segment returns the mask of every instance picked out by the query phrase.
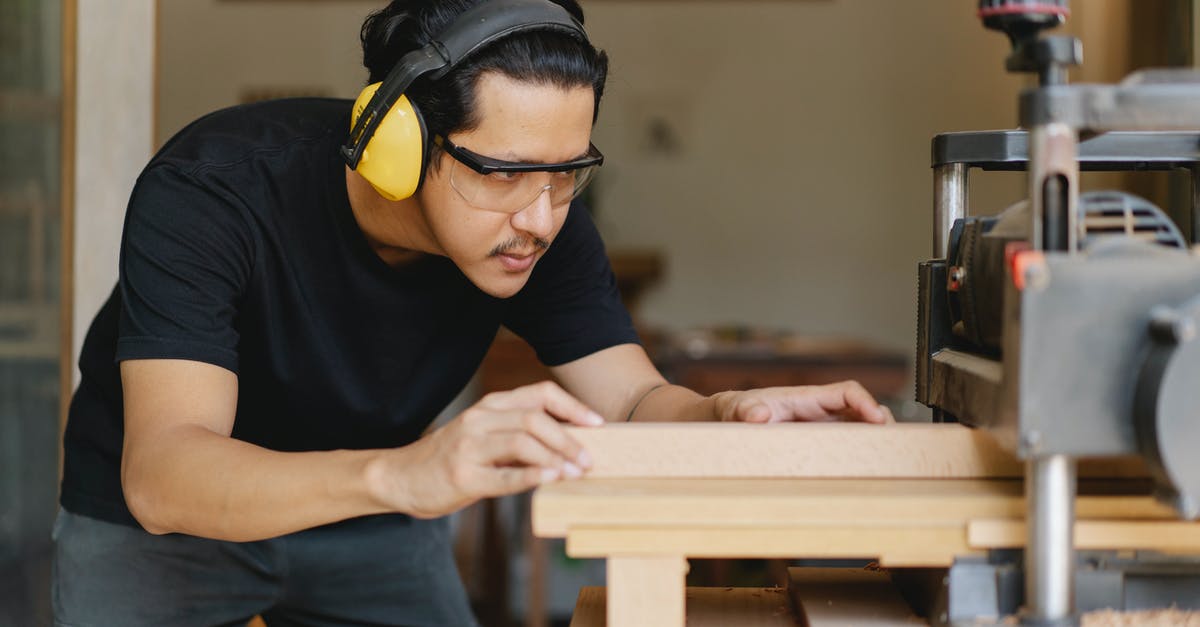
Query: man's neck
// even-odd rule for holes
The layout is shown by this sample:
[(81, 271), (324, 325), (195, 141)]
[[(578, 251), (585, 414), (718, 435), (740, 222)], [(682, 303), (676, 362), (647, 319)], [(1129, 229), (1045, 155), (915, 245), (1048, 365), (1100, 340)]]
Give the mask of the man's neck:
[(388, 265), (398, 267), (416, 260), (427, 254), (437, 254), (437, 248), (415, 197), (399, 201), (390, 201), (380, 196), (362, 176), (346, 168), (346, 185), (352, 213), (359, 228), (373, 251)]

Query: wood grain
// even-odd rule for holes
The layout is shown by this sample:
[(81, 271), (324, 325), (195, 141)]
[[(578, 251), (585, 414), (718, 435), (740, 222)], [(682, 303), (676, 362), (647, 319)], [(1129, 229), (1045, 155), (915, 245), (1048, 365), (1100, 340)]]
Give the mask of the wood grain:
[(651, 556), (612, 556), (607, 562), (608, 599), (607, 614), (607, 624), (611, 627), (683, 627), (685, 618), (685, 579), (687, 564), (682, 554), (670, 555), (661, 553)]
[[(586, 479), (545, 484), (533, 494), (532, 520), (535, 536), (564, 538), (573, 527), (658, 526), (694, 527), (701, 526), (861, 525), (873, 522), (895, 525), (963, 525), (975, 519), (1022, 519), (1025, 509), (1023, 483), (1019, 480), (944, 479)], [(1078, 519), (1113, 519), (1118, 520), (1177, 519), (1173, 510), (1143, 493), (1090, 494), (1086, 482), (1075, 504)]]
[[(731, 625), (742, 627), (796, 627), (795, 618), (789, 606), (785, 590), (781, 588), (701, 587), (688, 587), (686, 591), (686, 624), (690, 627), (727, 627)], [(606, 587), (583, 587), (580, 591), (570, 627), (603, 627), (606, 623)]]
[(897, 590), (886, 571), (854, 568), (793, 568), (788, 569), (788, 593), (799, 624), (804, 627), (862, 627), (908, 625), (928, 625), (927, 621), (916, 616)]
[(901, 526), (889, 525), (869, 526), (811, 525), (809, 526), (699, 527), (575, 527), (567, 536), (566, 553), (574, 558), (597, 558), (613, 556), (650, 556), (667, 552), (698, 558), (761, 558), (802, 556), (808, 558), (857, 558), (877, 560), (882, 565), (900, 567), (949, 567), (956, 556), (976, 554), (968, 545), (965, 527), (961, 525), (931, 526)]
[[(1003, 449), (986, 432), (956, 424), (906, 423), (887, 425), (830, 422), (765, 424), (723, 423), (616, 423), (597, 428), (571, 427), (567, 430), (591, 455), (595, 463), (588, 476), (595, 478), (789, 478), (812, 477), (863, 478), (1021, 478), (1025, 465)], [(1135, 460), (1124, 459), (1082, 464), (1079, 476), (1146, 477), (1145, 466)]]
[[(1200, 523), (1174, 520), (1140, 521), (1123, 520), (1084, 520), (1076, 522), (1074, 530), (1075, 548), (1082, 550), (1151, 550), (1172, 553), (1185, 553), (1200, 554)], [(974, 520), (969, 522), (967, 529), (968, 543), (973, 548), (980, 549), (1025, 547), (1026, 541), (1026, 526), (1023, 520)]]

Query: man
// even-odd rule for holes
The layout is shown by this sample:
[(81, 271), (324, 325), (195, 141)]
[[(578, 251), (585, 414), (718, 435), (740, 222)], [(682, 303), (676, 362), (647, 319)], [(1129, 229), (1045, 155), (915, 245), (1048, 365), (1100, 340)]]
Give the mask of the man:
[[(511, 494), (585, 473), (591, 461), (561, 425), (599, 426), (606, 420), (857, 420), (888, 423), (892, 416), (856, 383), (724, 393), (706, 398), (666, 382), (647, 359), (618, 297), (603, 246), (584, 209), (570, 204), (602, 157), (589, 142), (607, 71), (607, 57), (587, 42), (576, 2), (562, 0), (570, 15), (545, 0), (488, 0), (487, 19), (458, 18), (479, 0), (397, 0), (366, 20), (361, 37), (372, 90), (396, 67), (408, 68), (400, 56), (519, 10), (548, 15), (551, 24), (496, 34), (440, 72), (421, 74), (402, 90), (424, 122), (419, 164), (393, 164), (377, 141), (369, 90), (350, 140), (351, 105), (333, 100), (280, 101), (214, 112), (183, 130), (156, 155), (139, 179), (128, 207), (118, 286), (90, 329), (81, 358), (82, 382), (70, 408), (56, 555), (55, 612), (62, 625), (236, 625), (257, 613), (274, 625), (457, 625), (474, 623), (452, 562), (444, 516), (484, 497)], [(558, 380), (487, 396), (442, 427), (422, 436), (430, 421), (469, 380), (501, 323), (528, 339)], [(382, 165), (416, 167), (415, 193), (398, 192), (369, 170)], [(437, 43), (429, 55), (455, 56), (455, 43)]]

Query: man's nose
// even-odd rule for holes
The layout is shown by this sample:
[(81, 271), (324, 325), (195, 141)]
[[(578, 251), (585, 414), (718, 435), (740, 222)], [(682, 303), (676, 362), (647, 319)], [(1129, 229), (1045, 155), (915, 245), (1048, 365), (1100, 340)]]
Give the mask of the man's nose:
[(540, 239), (545, 239), (549, 237), (553, 229), (553, 223), (551, 195), (552, 188), (547, 184), (531, 203), (514, 215), (512, 221), (514, 228), (527, 232), (533, 237)]

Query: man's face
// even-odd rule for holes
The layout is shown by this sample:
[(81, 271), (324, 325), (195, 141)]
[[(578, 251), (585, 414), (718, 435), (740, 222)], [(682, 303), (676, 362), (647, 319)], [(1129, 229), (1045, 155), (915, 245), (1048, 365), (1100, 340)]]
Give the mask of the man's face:
[[(535, 264), (563, 226), (569, 204), (553, 205), (548, 191), (539, 194), (529, 204), (514, 212), (487, 210), (469, 204), (451, 184), (451, 175), (457, 165), (453, 157), (439, 150), (439, 166), (428, 171), (418, 195), (423, 216), (442, 251), (484, 292), (502, 298), (514, 295), (525, 285)], [(479, 78), (476, 95), (480, 124), (474, 130), (451, 134), (448, 139), (471, 152), (490, 158), (523, 163), (560, 163), (579, 158), (588, 151), (595, 98), (591, 86), (565, 89), (556, 86), (518, 81), (490, 71)], [(549, 176), (546, 172), (534, 176)]]

